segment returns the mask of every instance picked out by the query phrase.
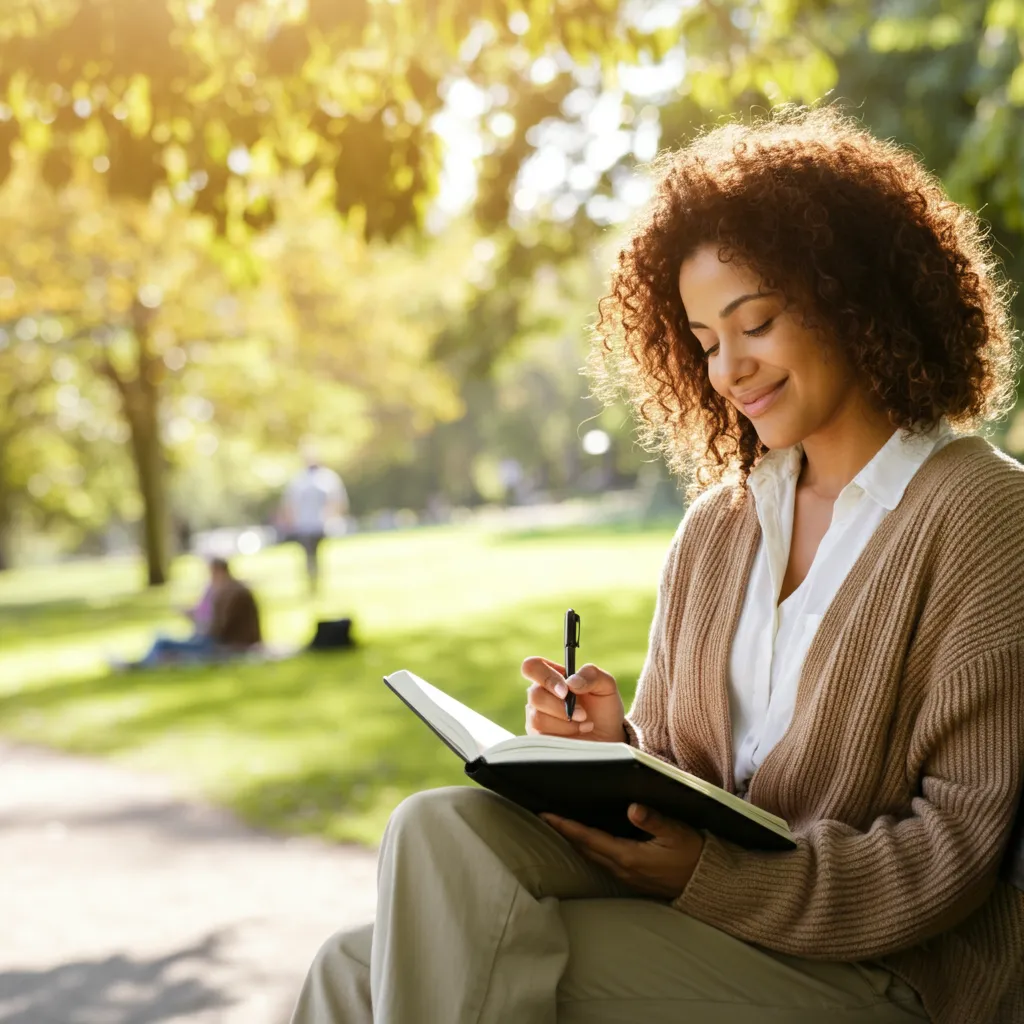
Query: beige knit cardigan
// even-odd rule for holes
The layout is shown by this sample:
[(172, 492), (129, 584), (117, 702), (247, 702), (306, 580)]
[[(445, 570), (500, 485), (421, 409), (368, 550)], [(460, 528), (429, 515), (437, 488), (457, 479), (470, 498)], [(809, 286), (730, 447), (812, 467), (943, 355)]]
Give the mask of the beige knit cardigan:
[[(879, 961), (914, 987), (935, 1024), (1022, 1024), (1024, 1020), (1024, 894), (999, 877), (1024, 776), (1024, 468), (976, 436), (954, 441), (927, 459), (860, 555), (820, 623), (802, 669), (792, 724), (749, 782), (749, 800), (789, 820), (798, 848), (786, 853), (750, 852), (708, 835), (696, 872), (674, 906), (743, 940), (789, 954), (821, 959)], [(761, 533), (751, 494), (738, 487), (721, 486), (705, 494), (689, 508), (666, 560), (645, 664), (629, 719), (633, 740), (643, 748), (733, 792), (735, 788), (728, 692), (729, 651)]]

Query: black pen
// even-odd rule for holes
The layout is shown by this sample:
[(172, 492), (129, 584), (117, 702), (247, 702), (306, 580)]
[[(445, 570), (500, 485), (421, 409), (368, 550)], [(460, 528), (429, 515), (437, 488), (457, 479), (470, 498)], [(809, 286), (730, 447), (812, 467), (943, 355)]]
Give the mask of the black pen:
[[(580, 641), (580, 616), (571, 608), (565, 613), (564, 632), (565, 671), (566, 678), (575, 673), (575, 655)], [(569, 691), (564, 700), (567, 720), (571, 720), (575, 707), (576, 696), (573, 692)]]

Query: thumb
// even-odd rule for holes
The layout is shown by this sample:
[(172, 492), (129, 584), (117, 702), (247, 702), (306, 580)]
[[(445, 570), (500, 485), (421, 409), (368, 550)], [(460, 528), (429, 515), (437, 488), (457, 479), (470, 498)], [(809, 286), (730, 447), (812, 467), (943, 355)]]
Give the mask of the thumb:
[(592, 694), (596, 696), (607, 696), (616, 693), (617, 689), (615, 678), (595, 665), (588, 663), (580, 668), (566, 680), (569, 689), (578, 694)]
[(665, 837), (677, 835), (682, 827), (678, 822), (666, 817), (658, 812), (639, 804), (633, 804), (629, 806), (628, 815), (631, 822), (645, 831), (656, 837)]

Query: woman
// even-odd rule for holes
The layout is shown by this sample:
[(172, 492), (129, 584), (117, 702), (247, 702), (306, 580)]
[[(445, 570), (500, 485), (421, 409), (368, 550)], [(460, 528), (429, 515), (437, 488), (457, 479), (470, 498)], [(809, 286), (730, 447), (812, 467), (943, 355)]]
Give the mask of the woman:
[[(724, 126), (659, 161), (653, 202), (619, 257), (596, 329), (602, 389), (625, 384), (647, 436), (681, 469), (695, 455), (698, 489), (666, 559), (646, 661), (628, 718), (612, 676), (590, 664), (565, 681), (557, 663), (527, 658), (529, 731), (633, 743), (787, 818), (799, 842), (791, 853), (752, 853), (636, 806), (630, 816), (655, 838), (638, 844), (550, 817), (539, 819), (484, 791), (460, 788), (419, 794), (397, 808), (382, 842), (376, 927), (332, 938), (315, 960), (295, 1013), (295, 1022), (700, 1022), (934, 1021), (942, 1024), (1024, 1022), (1024, 897), (1002, 874), (1024, 768), (1024, 471), (969, 430), (1002, 412), (1012, 397), (1014, 362), (1006, 299), (975, 218), (952, 203), (914, 158), (828, 109), (785, 112), (755, 127)], [(567, 687), (578, 695), (572, 722), (562, 708)]]

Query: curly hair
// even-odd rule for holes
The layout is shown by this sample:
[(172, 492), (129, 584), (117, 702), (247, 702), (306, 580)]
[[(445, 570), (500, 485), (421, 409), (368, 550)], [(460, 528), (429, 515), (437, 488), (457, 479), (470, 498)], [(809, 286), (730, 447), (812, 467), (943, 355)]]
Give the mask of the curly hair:
[(732, 476), (744, 487), (749, 471), (766, 451), (752, 424), (711, 387), (705, 358), (689, 327), (677, 284), (681, 263), (703, 245), (717, 245), (720, 258), (747, 265), (762, 277), (763, 287), (777, 289), (836, 345), (873, 401), (887, 414), (894, 429), (927, 429), (945, 415), (956, 429), (972, 429), (1005, 413), (1013, 403), (1017, 358), (1009, 309), (1010, 294), (979, 219), (947, 197), (939, 181), (908, 151), (876, 137), (834, 107), (811, 109), (789, 106), (748, 126), (733, 122), (710, 130), (682, 149), (663, 153), (654, 161), (654, 195), (615, 262), (607, 294), (599, 301), (590, 366), (595, 393), (611, 401), (623, 391), (638, 418), (640, 438), (647, 448), (662, 451), (674, 472), (695, 471), (692, 493)]

